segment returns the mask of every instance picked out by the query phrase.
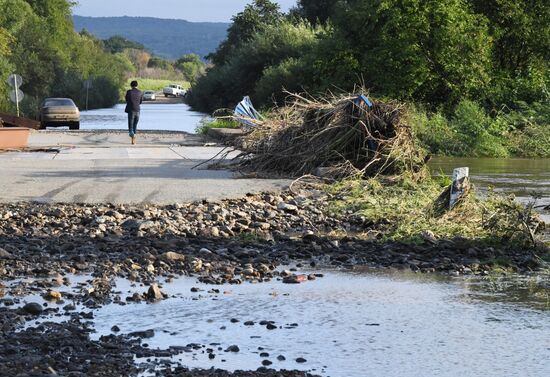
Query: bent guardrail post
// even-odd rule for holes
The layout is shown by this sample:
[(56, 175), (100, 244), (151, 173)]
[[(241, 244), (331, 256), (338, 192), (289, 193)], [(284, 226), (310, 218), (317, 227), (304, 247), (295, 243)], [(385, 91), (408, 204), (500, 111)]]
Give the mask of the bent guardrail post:
[(250, 127), (255, 127), (257, 124), (250, 120), (262, 120), (263, 118), (261, 114), (255, 109), (249, 97), (250, 96), (245, 96), (242, 101), (238, 103), (234, 111), (236, 120), (245, 126)]
[(449, 205), (449, 209), (452, 209), (456, 204), (469, 190), (470, 185), (469, 176), (469, 167), (463, 167), (454, 169), (452, 179), (452, 184), (451, 188)]

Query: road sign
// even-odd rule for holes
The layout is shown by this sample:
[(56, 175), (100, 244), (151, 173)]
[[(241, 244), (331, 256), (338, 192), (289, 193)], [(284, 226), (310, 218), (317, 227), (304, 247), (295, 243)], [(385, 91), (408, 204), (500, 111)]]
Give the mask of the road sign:
[(12, 88), (18, 88), (23, 84), (23, 80), (21, 76), (17, 74), (13, 74), (8, 77), (7, 82)]
[(87, 89), (92, 89), (92, 80), (90, 79), (84, 81), (84, 88)]
[(24, 93), (19, 89), (15, 90), (11, 90), (10, 93), (10, 100), (16, 104), (22, 101), (24, 97)]

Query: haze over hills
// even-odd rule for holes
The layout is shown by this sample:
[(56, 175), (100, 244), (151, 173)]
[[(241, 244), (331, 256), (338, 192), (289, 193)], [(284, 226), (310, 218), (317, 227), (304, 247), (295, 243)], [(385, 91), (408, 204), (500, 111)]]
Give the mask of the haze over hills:
[(159, 56), (171, 59), (176, 59), (187, 53), (195, 53), (203, 57), (214, 51), (221, 41), (225, 39), (230, 23), (199, 22), (191, 22), (183, 20), (150, 18), (151, 17), (86, 17), (74, 15), (73, 18), (76, 31), (86, 30), (100, 39), (106, 39), (115, 35), (120, 35), (130, 40), (138, 42), (144, 45), (146, 49)]

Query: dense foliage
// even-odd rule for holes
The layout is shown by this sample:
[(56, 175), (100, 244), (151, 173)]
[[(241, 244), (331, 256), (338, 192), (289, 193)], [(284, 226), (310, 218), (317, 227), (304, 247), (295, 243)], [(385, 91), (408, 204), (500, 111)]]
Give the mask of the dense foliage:
[(21, 105), (24, 114), (31, 117), (36, 115), (41, 101), (47, 97), (68, 97), (73, 99), (81, 109), (86, 107), (86, 96), (85, 81), (90, 79), (92, 86), (88, 93), (88, 108), (111, 107), (119, 101), (130, 77), (192, 82), (205, 71), (205, 63), (195, 54), (185, 55), (175, 62), (151, 54), (141, 44), (116, 35), (102, 41), (98, 39), (85, 30), (75, 33), (72, 18), (73, 1), (63, 0), (42, 1), (30, 0), (0, 0), (0, 111), (12, 112), (14, 106), (8, 99), (9, 88), (5, 81), (10, 73), (19, 73), (24, 79), (23, 91), (26, 95)]
[(46, 97), (57, 96), (73, 98), (78, 105), (83, 106), (85, 102), (84, 81), (90, 78), (93, 82), (93, 89), (90, 93), (89, 107), (102, 107), (111, 106), (119, 100), (119, 89), (125, 80), (124, 74), (128, 68), (128, 61), (122, 56), (105, 52), (102, 42), (85, 33), (79, 34), (74, 31), (71, 16), (72, 2), (64, 0), (41, 1), (27, 0), (0, 0), (0, 62), (0, 111), (13, 111), (13, 105), (8, 101), (6, 80), (8, 75), (15, 72), (23, 76), (24, 84), (21, 88), (26, 96), (21, 105), (24, 114), (31, 116), (36, 114), (41, 100)]
[(275, 101), (280, 104), (285, 100), (284, 88), (290, 91), (306, 91), (315, 96), (328, 91), (351, 91), (358, 83), (369, 88), (374, 95), (413, 103), (417, 133), (424, 146), (436, 153), (459, 155), (471, 154), (497, 156), (512, 154), (532, 155), (530, 148), (535, 148), (535, 155), (550, 155), (550, 145), (526, 142), (525, 134), (536, 134), (543, 143), (549, 134), (550, 93), (548, 89), (550, 82), (550, 2), (542, 0), (382, 0), (298, 1), (298, 6), (287, 15), (281, 14), (275, 4), (266, 0), (256, 0), (234, 18), (228, 37), (211, 57), (215, 66), (193, 86), (190, 102), (195, 109), (212, 111), (219, 107), (232, 107), (245, 95), (250, 95), (257, 106), (269, 106)]

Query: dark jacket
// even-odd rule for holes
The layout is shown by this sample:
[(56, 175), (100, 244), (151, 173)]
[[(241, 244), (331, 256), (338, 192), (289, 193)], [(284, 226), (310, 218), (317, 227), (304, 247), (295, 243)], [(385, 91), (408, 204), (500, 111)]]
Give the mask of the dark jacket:
[(135, 112), (140, 112), (140, 103), (141, 105), (143, 99), (142, 94), (142, 92), (136, 88), (127, 91), (125, 98), (126, 100), (126, 106), (125, 111), (126, 113)]

